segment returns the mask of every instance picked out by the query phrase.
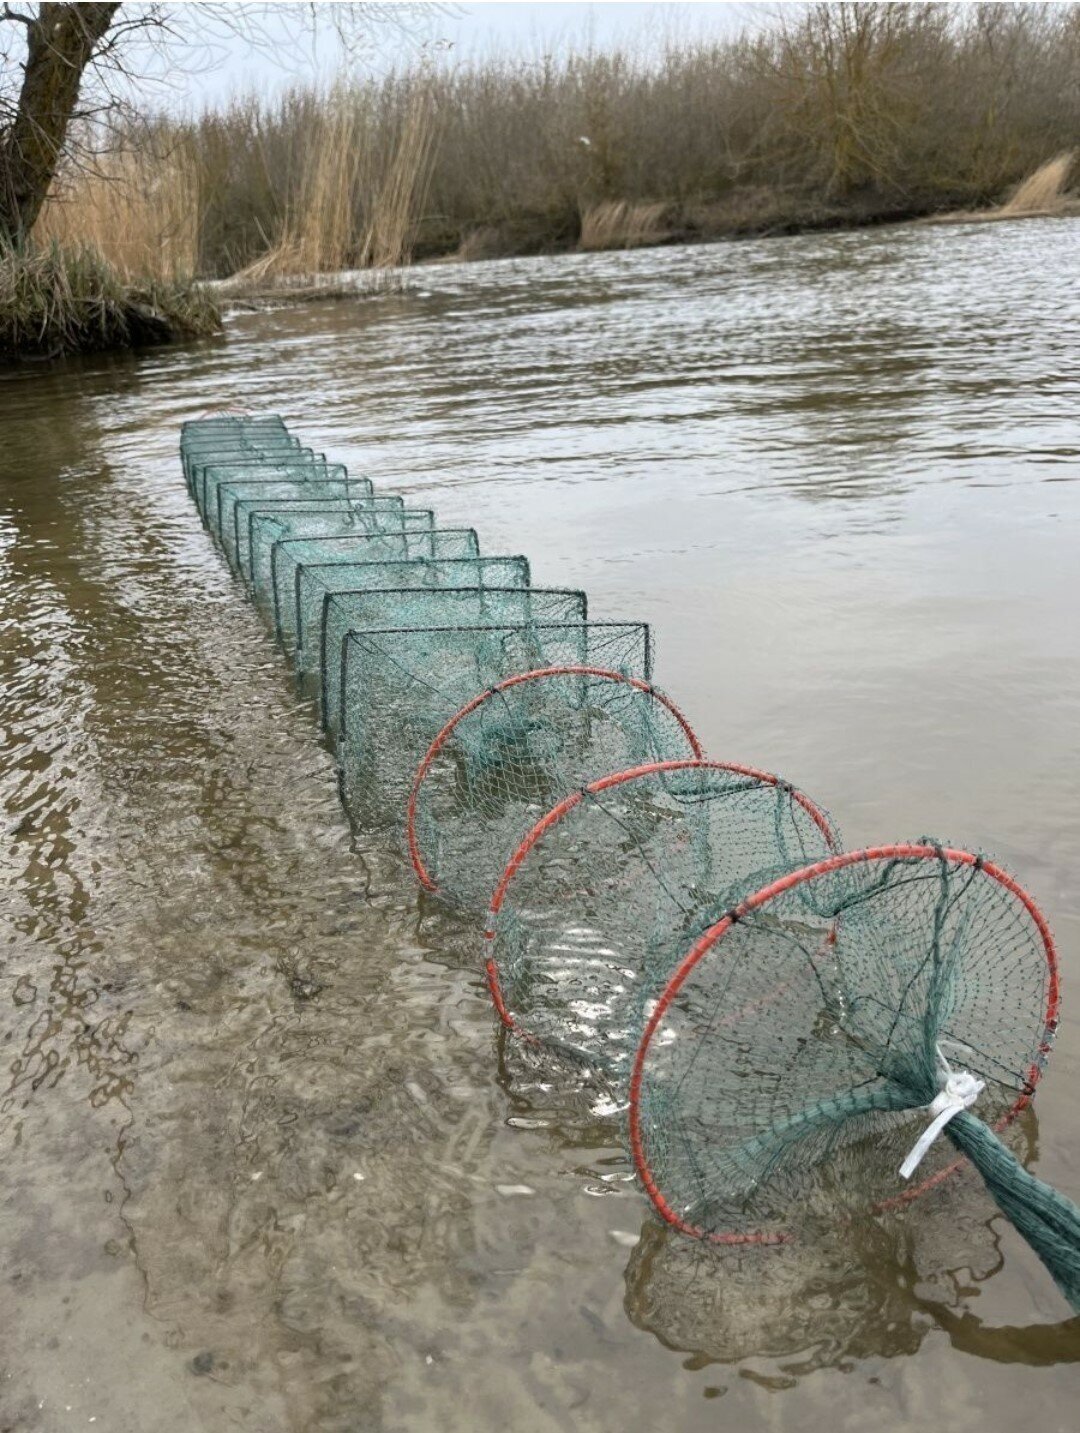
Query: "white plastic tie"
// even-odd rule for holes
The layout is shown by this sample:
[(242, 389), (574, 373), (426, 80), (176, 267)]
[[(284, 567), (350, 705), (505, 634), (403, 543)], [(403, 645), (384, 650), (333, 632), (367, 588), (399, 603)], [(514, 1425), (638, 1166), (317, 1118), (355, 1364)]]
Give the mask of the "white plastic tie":
[(973, 1105), (985, 1087), (985, 1083), (966, 1070), (953, 1071), (938, 1046), (937, 1055), (943, 1078), (942, 1089), (926, 1109), (933, 1119), (923, 1132), (900, 1167), (899, 1173), (905, 1180), (910, 1178), (934, 1142), (952, 1118)]

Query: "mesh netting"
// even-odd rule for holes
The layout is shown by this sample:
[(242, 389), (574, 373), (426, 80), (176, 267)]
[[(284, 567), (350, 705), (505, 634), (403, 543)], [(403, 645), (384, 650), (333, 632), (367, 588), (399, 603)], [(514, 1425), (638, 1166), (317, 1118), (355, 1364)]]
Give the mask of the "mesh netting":
[(693, 760), (656, 764), (603, 777), (566, 797), (534, 825), (511, 855), (492, 893), (487, 925), (489, 986), (504, 1024), (615, 1075), (624, 1069), (636, 1046), (646, 1001), (656, 996), (689, 939), (746, 892), (768, 878), (841, 849), (827, 817), (808, 797), (770, 774), (717, 762)]
[(637, 1054), (631, 1096), (631, 1143), (640, 1174), (660, 1214), (685, 1232), (715, 1239), (780, 1239), (802, 1226), (909, 1201), (955, 1168), (959, 1114), (926, 1153), (910, 1186), (898, 1174), (952, 1066), (986, 1083), (973, 1107), (980, 1120), (1004, 1128), (1028, 1101), (1049, 1048), (1057, 1013), (1056, 963), (1047, 931), (1026, 896), (996, 868), (976, 857), (926, 844), (849, 854), (765, 887), (696, 942), (652, 1012)]
[[(536, 622), (349, 633), (342, 644), (340, 701), (327, 707), (327, 718), (338, 730), (337, 746), (344, 800), (352, 818), (360, 824), (394, 828), (404, 848), (408, 797), (419, 762), (443, 726), (474, 695), (508, 676), (542, 666), (593, 665), (649, 680), (651, 661), (648, 627), (632, 623)], [(380, 715), (393, 712), (392, 723)]]
[[(343, 645), (349, 633), (397, 628), (465, 630), (512, 624), (520, 628), (547, 623), (583, 623), (588, 616), (586, 594), (575, 590), (488, 586), (428, 589), (412, 587), (394, 590), (338, 592), (327, 595), (322, 622), (320, 705), (324, 727), (333, 731), (332, 715), (340, 712), (342, 700), (342, 678), (345, 662)], [(428, 721), (427, 702), (415, 691), (408, 706), (421, 709), (421, 717)], [(397, 713), (402, 719), (415, 715), (410, 711)], [(352, 697), (364, 701), (354, 686)], [(429, 742), (437, 732), (438, 726), (429, 732)], [(482, 646), (484, 638), (477, 635), (476, 644)]]
[(304, 535), (309, 531), (394, 531), (406, 526), (428, 528), (435, 524), (431, 510), (406, 509), (400, 498), (381, 495), (353, 500), (340, 496), (320, 498), (309, 495), (294, 495), (277, 498), (260, 496), (241, 499), (234, 504), (232, 521), (221, 535), (222, 544), (235, 569), (256, 593), (271, 600), (269, 563), (271, 543), (289, 535)]
[(375, 496), (369, 479), (351, 479), (343, 465), (323, 463), (298, 463), (294, 464), (254, 464), (247, 466), (215, 466), (202, 469), (203, 515), (206, 524), (217, 537), (233, 520), (233, 508), (238, 499), (248, 497), (275, 499), (292, 496), (307, 500), (330, 496), (358, 500), (370, 500)]
[[(334, 652), (332, 635), (328, 638), (327, 610), (333, 598), (335, 609), (347, 616), (349, 598), (378, 590), (401, 593), (407, 589), (528, 588), (530, 584), (529, 562), (523, 556), (437, 559), (423, 558), (402, 561), (308, 564), (297, 568), (295, 609), (297, 666), (302, 674), (319, 680), (326, 657)], [(399, 596), (398, 607), (407, 614), (408, 608)]]
[(210, 510), (210, 526), (241, 571), (248, 563), (251, 516), (261, 512), (279, 512), (283, 505), (306, 504), (308, 511), (313, 503), (332, 501), (348, 509), (355, 508), (380, 512), (399, 512), (404, 509), (400, 499), (375, 497), (367, 480), (353, 481), (348, 478), (306, 478), (298, 480), (266, 479), (259, 469), (259, 477), (218, 483), (214, 506)]
[(192, 441), (183, 452), (182, 459), (189, 490), (194, 491), (201, 471), (209, 464), (235, 463), (249, 461), (271, 462), (285, 460), (291, 461), (301, 458), (308, 460), (325, 460), (323, 455), (303, 446), (298, 438), (290, 435), (268, 433), (262, 436), (238, 437), (228, 440)]
[(598, 776), (643, 764), (702, 756), (701, 748), (685, 717), (663, 693), (639, 678), (593, 667), (553, 667), (512, 676), (472, 698), (441, 730), (417, 768), (407, 808), (407, 841), (416, 876), (424, 888), (466, 908), (486, 910), (499, 871), (531, 826), (562, 799)]
[[(193, 495), (204, 521), (216, 535), (221, 530), (222, 519), (217, 500), (218, 487), (224, 483), (248, 481), (287, 482), (326, 481), (345, 481), (349, 475), (344, 465), (330, 462), (308, 454), (308, 450), (301, 449), (285, 458), (272, 462), (262, 459), (248, 459), (236, 462), (213, 463), (195, 467), (193, 474)], [(358, 496), (372, 494), (370, 479), (352, 479), (352, 490)]]
[[(296, 644), (298, 604), (300, 600), (299, 584), (304, 567), (352, 567), (393, 560), (469, 559), (479, 557), (479, 543), (475, 529), (437, 529), (427, 527), (380, 533), (356, 532), (317, 538), (280, 538), (271, 544), (270, 577), (273, 599), (275, 633), (285, 649), (292, 652)], [(318, 641), (321, 647), (321, 608)]]
[(248, 569), (245, 573), (255, 599), (266, 611), (272, 611), (274, 599), (272, 557), (275, 544), (289, 537), (377, 534), (410, 531), (429, 533), (434, 529), (434, 514), (429, 510), (405, 508), (397, 501), (378, 497), (370, 502), (349, 504), (292, 502), (275, 509), (272, 505), (262, 505), (248, 515)]

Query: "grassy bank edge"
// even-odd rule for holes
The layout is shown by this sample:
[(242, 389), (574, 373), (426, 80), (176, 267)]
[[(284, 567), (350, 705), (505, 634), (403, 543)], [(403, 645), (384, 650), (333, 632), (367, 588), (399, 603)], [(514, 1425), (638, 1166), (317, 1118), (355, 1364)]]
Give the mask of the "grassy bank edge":
[(53, 243), (41, 246), (0, 248), (0, 363), (29, 359), (44, 360), (72, 353), (129, 349), (204, 337), (220, 331), (221, 307), (207, 286), (182, 277), (128, 280), (90, 245), (64, 247)]

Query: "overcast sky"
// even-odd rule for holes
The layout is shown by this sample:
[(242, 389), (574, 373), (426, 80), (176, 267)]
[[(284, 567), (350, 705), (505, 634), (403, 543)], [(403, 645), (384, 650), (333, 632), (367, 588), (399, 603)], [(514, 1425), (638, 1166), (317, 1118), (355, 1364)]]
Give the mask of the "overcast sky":
[[(353, 61), (359, 68), (383, 70), (418, 58), (425, 52), (457, 59), (494, 53), (526, 55), (587, 45), (606, 49), (618, 44), (656, 47), (665, 36), (717, 36), (759, 22), (777, 5), (699, 0), (695, 3), (583, 3), (579, 0), (559, 0), (483, 3), (433, 5), (419, 12), (406, 5), (402, 28), (387, 23), (372, 27), (371, 44)], [(298, 82), (327, 81), (339, 73), (348, 60), (330, 26), (323, 26), (314, 41), (298, 18), (308, 7), (282, 3), (264, 20), (268, 7), (258, 7), (264, 42), (257, 47), (209, 26), (207, 12), (222, 8), (180, 3), (172, 7), (180, 34), (198, 33), (202, 43), (188, 54), (173, 46), (166, 62), (168, 81), (154, 87), (158, 103), (173, 109), (201, 109), (243, 92), (273, 93)]]

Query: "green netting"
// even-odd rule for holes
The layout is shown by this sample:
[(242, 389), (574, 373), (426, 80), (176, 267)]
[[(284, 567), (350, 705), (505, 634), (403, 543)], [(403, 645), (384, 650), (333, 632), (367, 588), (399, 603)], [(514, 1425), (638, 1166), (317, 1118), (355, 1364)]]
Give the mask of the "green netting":
[[(1080, 1303), (1080, 1211), (1024, 1171), (990, 1126), (1004, 1133), (1030, 1097), (1051, 1045), (1057, 1018), (1056, 960), (1045, 923), (1013, 881), (985, 860), (925, 842), (846, 855), (753, 897), (699, 944), (652, 1016), (638, 1057), (631, 1134), (639, 1167), (660, 1211), (685, 1231), (715, 1238), (775, 1236), (908, 1203), (950, 1175), (958, 1150), (972, 1160), (997, 1201), (1042, 1257), (1075, 1307)], [(921, 1139), (932, 1115), (949, 1119), (934, 1139)]]
[[(261, 475), (255, 478), (228, 481), (217, 484), (215, 508), (211, 509), (209, 526), (235, 558), (238, 553), (246, 561), (246, 523), (252, 511), (269, 509), (277, 512), (284, 503), (311, 503), (330, 500), (384, 511), (401, 510), (403, 504), (399, 498), (375, 497), (367, 479), (353, 480), (347, 477), (286, 479), (265, 479)], [(231, 534), (227, 540), (223, 534)]]
[(538, 621), (361, 632), (352, 629), (343, 641), (338, 700), (325, 709), (336, 729), (343, 798), (352, 819), (360, 824), (393, 829), (405, 846), (408, 795), (417, 767), (438, 731), (473, 696), (509, 675), (546, 665), (592, 664), (648, 680), (651, 670), (649, 627), (635, 623), (550, 622)]
[(249, 584), (256, 602), (268, 613), (273, 612), (274, 598), (272, 558), (275, 545), (288, 537), (389, 534), (404, 532), (431, 533), (434, 529), (434, 514), (431, 510), (403, 508), (400, 498), (378, 498), (343, 506), (338, 503), (289, 503), (276, 510), (272, 505), (262, 505), (248, 514)]
[(424, 528), (386, 533), (361, 533), (309, 538), (304, 537), (279, 539), (272, 544), (270, 566), (275, 632), (284, 649), (291, 652), (295, 646), (297, 589), (300, 569), (306, 564), (352, 565), (392, 560), (472, 558), (479, 556), (479, 543), (475, 529), (448, 529)]
[[(399, 561), (304, 564), (297, 568), (294, 604), (297, 664), (302, 674), (320, 673), (327, 654), (326, 635), (326, 609), (332, 595), (340, 595), (343, 599), (375, 589), (440, 588), (527, 588), (531, 585), (528, 560), (519, 556), (463, 558), (422, 558)], [(340, 652), (340, 638), (336, 649), (330, 645), (329, 653)]]
[(564, 799), (598, 777), (644, 764), (701, 757), (700, 745), (685, 718), (665, 695), (649, 684), (594, 668), (564, 667), (517, 675), (471, 699), (440, 733), (415, 777), (409, 809), (410, 853), (419, 879), (425, 888), (462, 907), (486, 910), (496, 875), (535, 822)]
[(286, 435), (278, 437), (209, 441), (192, 444), (184, 455), (183, 464), (189, 490), (193, 492), (199, 473), (207, 464), (252, 461), (273, 461), (277, 458), (288, 460), (303, 458), (310, 460), (325, 461), (324, 455), (315, 453), (311, 448), (302, 446), (298, 438)]
[[(309, 480), (322, 481), (343, 481), (349, 478), (348, 470), (344, 465), (303, 458), (293, 461), (268, 463), (262, 460), (232, 464), (211, 464), (197, 469), (194, 495), (205, 523), (216, 530), (220, 530), (221, 522), (217, 502), (217, 490), (220, 484), (241, 481), (273, 481), (304, 482)], [(373, 490), (369, 479), (353, 479), (359, 495), (372, 495)]]
[[(625, 1075), (640, 1036), (646, 1002), (655, 998), (691, 938), (744, 895), (775, 876), (832, 854), (841, 848), (828, 819), (806, 796), (774, 777), (705, 761), (627, 773), (605, 787), (601, 780), (567, 798), (563, 812), (534, 835), (493, 898), (488, 927), (488, 953), (505, 1020), (532, 1037), (614, 1075)], [(503, 872), (489, 870), (489, 897)]]
[[(359, 591), (330, 594), (323, 611), (320, 671), (320, 707), (324, 727), (333, 734), (334, 724), (330, 718), (341, 710), (342, 678), (345, 661), (343, 645), (349, 633), (381, 629), (487, 628), (493, 625), (585, 622), (588, 616), (586, 594), (577, 590), (508, 587), (468, 587), (431, 589), (412, 588), (374, 592)], [(413, 693), (412, 706), (420, 702), (419, 693)]]

